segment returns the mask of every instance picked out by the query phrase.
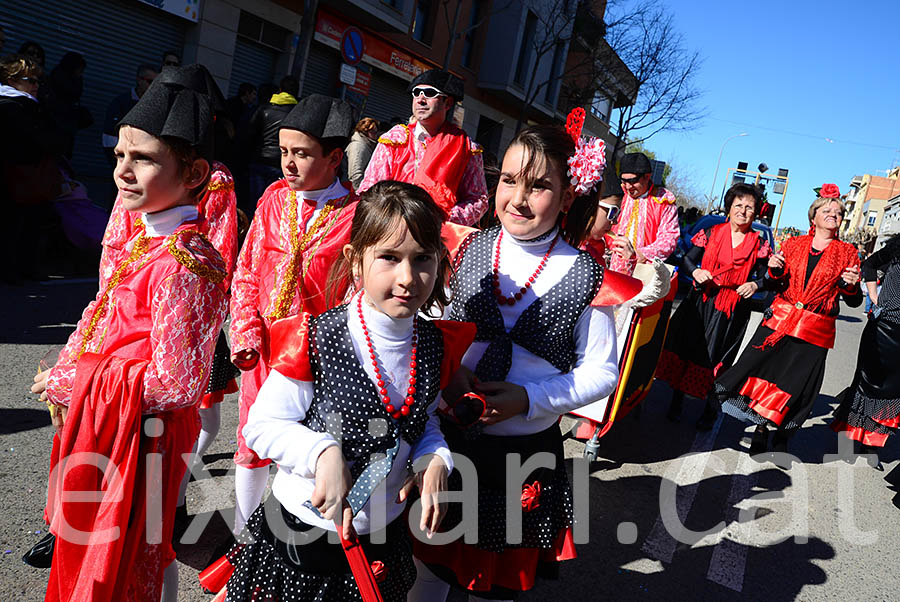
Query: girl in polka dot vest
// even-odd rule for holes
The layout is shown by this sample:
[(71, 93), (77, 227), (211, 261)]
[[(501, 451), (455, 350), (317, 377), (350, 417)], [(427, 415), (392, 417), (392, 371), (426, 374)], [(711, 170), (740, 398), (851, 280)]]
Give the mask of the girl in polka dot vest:
[[(447, 303), (445, 279), (451, 267), (440, 234), (442, 214), (425, 190), (407, 183), (384, 181), (363, 194), (352, 224), (351, 239), (331, 276), (333, 284), (351, 280), (356, 290), (347, 303), (313, 318), (306, 313), (276, 322), (272, 329), (272, 370), (261, 388), (243, 431), (249, 445), (260, 457), (272, 459), (279, 466), (270, 497), (251, 517), (240, 541), (253, 540), (235, 547), (225, 558), (235, 567), (227, 585), (227, 601), (268, 599), (286, 601), (325, 600), (361, 600), (361, 595), (335, 531), (348, 540), (358, 538), (384, 600), (404, 601), (416, 575), (408, 530), (427, 540), (440, 524), (443, 512), (437, 501), (453, 465), (435, 413), (439, 394), (457, 368), (476, 331), (473, 325), (426, 319), (419, 312), (441, 312)], [(420, 498), (407, 522), (405, 510), (407, 497), (417, 484)]]
[[(450, 586), (469, 592), (469, 599), (507, 599), (534, 586), (536, 575), (555, 570), (558, 561), (574, 557), (571, 490), (563, 463), (562, 437), (558, 425), (559, 416), (611, 393), (618, 379), (614, 321), (609, 305), (620, 303), (640, 291), (640, 283), (627, 276), (607, 271), (586, 252), (578, 250), (597, 205), (596, 181), (584, 190), (567, 171), (567, 163), (576, 151), (577, 137), (557, 125), (526, 128), (513, 139), (503, 160), (496, 196), (497, 227), (472, 234), (462, 244), (455, 260), (457, 269), (452, 288), (451, 319), (476, 323), (477, 334), (443, 399), (451, 402), (470, 390), (483, 395), (487, 406), (478, 424), (463, 431), (445, 421), (444, 434), (452, 452), (468, 457), (477, 470), (477, 543), (467, 543), (461, 537), (446, 546), (414, 541), (419, 577), (408, 599), (426, 601), (445, 600)], [(507, 473), (508, 454), (519, 454), (518, 467), (539, 452), (556, 461), (552, 467), (535, 469), (523, 478)], [(461, 525), (463, 504), (451, 503), (441, 529), (445, 532)], [(507, 537), (509, 504), (521, 515), (521, 537)], [(450, 474), (449, 489), (470, 492), (473, 487), (458, 471)], [(517, 493), (512, 499), (505, 493), (511, 489)], [(465, 526), (468, 541), (472, 530)]]

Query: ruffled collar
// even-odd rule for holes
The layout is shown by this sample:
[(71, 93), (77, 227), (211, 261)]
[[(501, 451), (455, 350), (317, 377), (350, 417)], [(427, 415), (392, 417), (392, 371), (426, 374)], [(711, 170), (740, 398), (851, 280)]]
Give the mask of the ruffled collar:
[(336, 178), (331, 185), (322, 189), (302, 191), (297, 192), (297, 198), (302, 202), (307, 202), (314, 203), (319, 206), (332, 199), (342, 197), (347, 192), (338, 178)]

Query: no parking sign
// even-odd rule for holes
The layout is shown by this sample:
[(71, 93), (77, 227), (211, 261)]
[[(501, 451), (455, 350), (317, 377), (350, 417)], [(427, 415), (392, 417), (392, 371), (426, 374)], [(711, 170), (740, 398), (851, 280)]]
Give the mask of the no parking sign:
[(365, 49), (362, 32), (355, 27), (350, 26), (345, 29), (341, 42), (341, 51), (344, 61), (349, 65), (356, 65), (362, 60)]

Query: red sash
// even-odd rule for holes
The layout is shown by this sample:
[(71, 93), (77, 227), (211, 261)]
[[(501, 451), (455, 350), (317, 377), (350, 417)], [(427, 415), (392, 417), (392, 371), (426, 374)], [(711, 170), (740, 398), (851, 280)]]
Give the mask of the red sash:
[[(773, 315), (764, 322), (765, 326), (785, 336), (791, 336), (824, 348), (832, 348), (835, 340), (835, 317), (821, 314), (808, 310), (800, 306), (802, 304), (793, 305), (779, 296), (774, 299), (771, 305)], [(796, 320), (788, 318), (793, 314), (796, 316)]]

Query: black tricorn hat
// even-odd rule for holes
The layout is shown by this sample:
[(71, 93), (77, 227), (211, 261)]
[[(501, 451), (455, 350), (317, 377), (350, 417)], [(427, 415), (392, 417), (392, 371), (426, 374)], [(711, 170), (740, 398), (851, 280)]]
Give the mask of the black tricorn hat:
[(412, 92), (413, 88), (419, 85), (425, 85), (432, 86), (460, 103), (464, 98), (464, 82), (458, 77), (442, 69), (430, 69), (420, 74), (411, 81), (408, 87), (408, 92)]
[(628, 153), (624, 155), (620, 163), (620, 173), (624, 174), (628, 173), (638, 175), (648, 174), (652, 172), (652, 167), (650, 161), (647, 156), (639, 152), (634, 153)]
[(320, 140), (327, 138), (335, 138), (345, 140), (341, 146), (346, 146), (355, 125), (352, 106), (348, 102), (319, 94), (312, 94), (299, 101), (281, 123), (278, 129), (292, 129), (300, 131), (315, 137)]
[(207, 69), (200, 64), (181, 67), (165, 66), (138, 102), (118, 123), (117, 127), (128, 125), (145, 131), (157, 137), (171, 137), (183, 140), (195, 148), (204, 159), (211, 160), (213, 152), (213, 125), (215, 111), (224, 109), (224, 97)]

